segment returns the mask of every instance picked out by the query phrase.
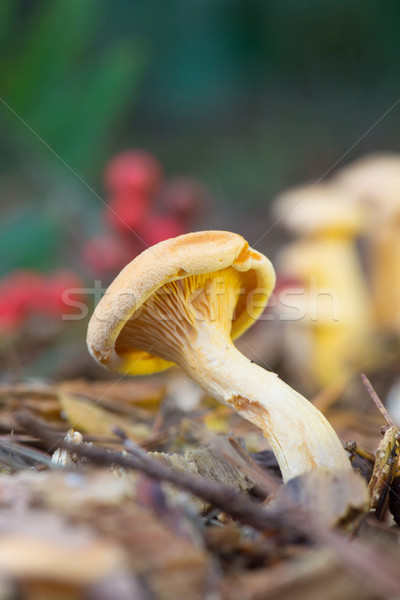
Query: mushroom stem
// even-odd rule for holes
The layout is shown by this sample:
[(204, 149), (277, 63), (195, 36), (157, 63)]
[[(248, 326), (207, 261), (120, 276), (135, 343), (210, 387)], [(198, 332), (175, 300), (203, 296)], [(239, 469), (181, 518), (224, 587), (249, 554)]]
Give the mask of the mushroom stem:
[(279, 464), (285, 482), (292, 478), (319, 466), (341, 469), (351, 468), (347, 455), (336, 433), (322, 414), (305, 398), (279, 379), (275, 373), (269, 372), (253, 363), (236, 349), (224, 327), (218, 322), (205, 321), (196, 323), (198, 327), (195, 336), (191, 336), (190, 343), (186, 343), (177, 361), (189, 376), (205, 391), (218, 400), (232, 407), (242, 416), (259, 427), (270, 444)]

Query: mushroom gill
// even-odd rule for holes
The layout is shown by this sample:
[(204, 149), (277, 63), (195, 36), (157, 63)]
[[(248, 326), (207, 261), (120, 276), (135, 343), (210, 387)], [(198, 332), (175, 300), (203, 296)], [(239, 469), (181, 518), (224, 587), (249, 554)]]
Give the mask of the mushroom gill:
[(121, 356), (131, 355), (133, 350), (139, 350), (150, 353), (168, 361), (180, 362), (184, 348), (193, 343), (198, 333), (200, 323), (214, 324), (228, 336), (230, 335), (238, 299), (244, 292), (240, 275), (234, 268), (228, 268), (211, 273), (189, 276), (166, 283), (149, 298), (142, 305), (126, 323), (116, 341), (116, 352)]

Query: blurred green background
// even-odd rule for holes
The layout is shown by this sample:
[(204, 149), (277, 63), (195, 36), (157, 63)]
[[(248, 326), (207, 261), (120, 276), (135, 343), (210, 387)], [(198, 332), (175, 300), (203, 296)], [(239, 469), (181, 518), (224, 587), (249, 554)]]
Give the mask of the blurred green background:
[[(200, 180), (209, 190), (213, 208), (198, 227), (230, 229), (241, 233), (260, 250), (273, 255), (282, 234), (270, 220), (268, 205), (277, 193), (289, 186), (323, 176), (327, 171), (365, 153), (380, 150), (400, 151), (400, 103), (393, 107), (400, 96), (399, 75), (400, 39), (400, 3), (390, 0), (383, 5), (375, 0), (302, 0), (200, 0), (140, 1), (118, 0), (0, 0), (0, 278), (17, 269), (32, 269), (44, 273), (67, 267), (88, 283), (94, 280), (82, 263), (82, 249), (86, 241), (104, 228), (104, 167), (112, 156), (127, 148), (141, 148), (154, 154), (163, 165), (167, 177), (186, 175)], [(57, 348), (36, 361), (31, 353), (44, 326), (38, 322), (26, 350), (32, 374), (55, 373), (52, 360), (64, 365), (67, 343), (63, 337)], [(85, 321), (76, 336), (74, 323), (63, 329), (78, 348), (84, 353)], [(12, 349), (15, 340), (6, 338), (5, 359), (14, 371)], [(18, 365), (25, 363), (18, 349)]]
[[(103, 197), (102, 171), (107, 158), (127, 147), (145, 148), (161, 159), (167, 173), (184, 173), (201, 179), (210, 189), (216, 205), (209, 225), (237, 229), (255, 240), (264, 227), (265, 204), (283, 187), (324, 174), (383, 114), (399, 96), (400, 4), (392, 0), (383, 4), (372, 0), (305, 0), (301, 3), (290, 0), (179, 0), (142, 2), (127, 0), (2, 0), (0, 4), (1, 139), (0, 210), (0, 275), (16, 267), (52, 268), (62, 262), (76, 261), (69, 251), (76, 236), (92, 234), (98, 226), (101, 205), (96, 193)], [(400, 106), (396, 107), (358, 143), (345, 160), (371, 150), (400, 150)]]

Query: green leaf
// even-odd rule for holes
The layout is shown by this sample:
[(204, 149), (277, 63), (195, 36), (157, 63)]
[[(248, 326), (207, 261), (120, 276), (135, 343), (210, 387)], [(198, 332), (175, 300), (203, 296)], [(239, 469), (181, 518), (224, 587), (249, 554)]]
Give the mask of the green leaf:
[(6, 100), (13, 106), (14, 110), (22, 111), (25, 119), (30, 119), (30, 109), (39, 103), (46, 104), (45, 98), (55, 85), (64, 80), (73, 70), (74, 64), (86, 47), (90, 44), (93, 33), (96, 29), (96, 21), (99, 14), (98, 5), (100, 0), (96, 4), (92, 1), (70, 0), (66, 2), (56, 2), (50, 0), (40, 4), (31, 21), (27, 23), (14, 42), (13, 58), (7, 57), (5, 74), (4, 79)]
[(145, 63), (142, 51), (132, 41), (124, 41), (108, 49), (96, 60), (96, 64), (82, 67), (75, 77), (73, 82), (53, 90), (53, 95), (49, 105), (57, 105), (57, 112), (50, 116), (46, 108), (49, 103), (38, 106), (35, 114), (30, 123), (40, 135), (69, 165), (83, 176), (100, 166), (105, 154), (105, 146), (111, 133), (118, 125), (124, 114), (134, 101)]
[(2, 218), (0, 226), (0, 255), (2, 259), (0, 263), (0, 277), (10, 271), (19, 268), (32, 268), (45, 271), (54, 267), (57, 262), (59, 242), (61, 233), (60, 228), (61, 224), (56, 222), (54, 218), (35, 208), (31, 208), (22, 214), (14, 215), (8, 218)]

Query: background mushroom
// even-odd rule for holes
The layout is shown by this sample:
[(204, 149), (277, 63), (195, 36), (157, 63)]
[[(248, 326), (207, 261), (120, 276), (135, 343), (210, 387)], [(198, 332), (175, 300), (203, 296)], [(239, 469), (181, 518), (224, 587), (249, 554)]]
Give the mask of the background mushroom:
[[(370, 304), (366, 282), (355, 243), (357, 237), (364, 227), (364, 214), (340, 188), (327, 184), (313, 186), (299, 186), (283, 194), (276, 202), (275, 212), (288, 230), (296, 234), (300, 239), (283, 248), (277, 256), (278, 273), (287, 278), (296, 278), (304, 293), (291, 297), (291, 307), (298, 309), (290, 323), (290, 313), (287, 317), (289, 331), (308, 333), (308, 355), (305, 360), (309, 374), (319, 387), (346, 379), (356, 364), (363, 360), (364, 346), (370, 327)], [(290, 337), (290, 347), (295, 353), (297, 347)], [(297, 362), (297, 352), (292, 362)]]
[(378, 153), (362, 157), (339, 170), (333, 180), (334, 184), (341, 187), (345, 193), (352, 195), (354, 200), (365, 207), (369, 208), (370, 224), (372, 226), (376, 217), (380, 219), (391, 212), (391, 207), (398, 205), (400, 196), (400, 155), (392, 153)]
[(341, 469), (351, 468), (347, 456), (335, 432), (322, 414), (303, 397), (280, 380), (277, 376), (252, 363), (235, 348), (231, 340), (240, 336), (259, 317), (267, 303), (275, 282), (274, 269), (267, 258), (251, 248), (241, 236), (224, 231), (204, 231), (185, 235), (165, 241), (148, 249), (132, 261), (115, 279), (98, 305), (89, 324), (87, 341), (90, 352), (97, 361), (110, 369), (129, 374), (149, 373), (179, 364), (196, 383), (216, 399), (236, 409), (239, 414), (260, 427), (275, 453), (285, 482), (319, 465)]
[(346, 191), (353, 194), (356, 202), (367, 209), (368, 222), (367, 233), (367, 256), (375, 313), (375, 318), (378, 329), (384, 332), (400, 335), (400, 280), (399, 276), (400, 266), (400, 155), (387, 153), (368, 156), (360, 159), (343, 169), (337, 174), (336, 181)]

